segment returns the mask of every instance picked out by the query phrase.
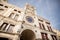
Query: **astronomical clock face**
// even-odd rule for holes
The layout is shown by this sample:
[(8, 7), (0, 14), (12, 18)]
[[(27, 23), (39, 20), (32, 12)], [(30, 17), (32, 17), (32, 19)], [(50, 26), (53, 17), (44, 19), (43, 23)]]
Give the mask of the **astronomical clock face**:
[(26, 16), (26, 20), (30, 23), (34, 23), (34, 19), (30, 16)]

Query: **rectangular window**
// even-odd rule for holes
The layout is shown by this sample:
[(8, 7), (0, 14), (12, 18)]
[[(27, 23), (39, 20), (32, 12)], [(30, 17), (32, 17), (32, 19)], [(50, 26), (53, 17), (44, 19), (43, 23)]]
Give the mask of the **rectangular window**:
[(8, 6), (5, 6), (5, 8), (8, 8)]
[(39, 23), (39, 26), (41, 30), (42, 28), (41, 23)]
[(18, 11), (18, 13), (21, 13), (21, 11)]
[(0, 37), (0, 40), (8, 40), (10, 39), (6, 38)]
[(11, 24), (10, 24), (8, 29), (7, 30), (8, 32), (12, 32), (12, 30), (15, 25)]
[(39, 19), (37, 20), (43, 22), (43, 20)]
[(4, 22), (0, 27), (0, 30), (5, 30), (8, 25), (9, 24)]
[(4, 11), (4, 9), (2, 8), (0, 8), (0, 11)]
[(49, 40), (47, 34), (45, 33), (41, 33), (42, 37), (42, 40)]
[(42, 25), (42, 29), (46, 30), (45, 29), (45, 27), (43, 23)]
[(50, 27), (51, 32), (52, 30), (52, 28)]
[(0, 6), (3, 6), (3, 4), (0, 4)]
[(19, 15), (17, 13), (14, 18), (16, 21)]
[(39, 22), (40, 29), (44, 29), (45, 31), (45, 27), (44, 24), (40, 23)]
[(13, 18), (14, 14), (15, 13), (12, 13), (8, 16), (11, 18)]
[(17, 11), (15, 8), (14, 11)]
[(4, 9), (0, 7), (0, 12), (3, 12), (4, 10)]
[(52, 28), (49, 26), (47, 26), (48, 30), (51, 31), (52, 31)]
[(50, 25), (50, 23), (48, 22), (45, 23)]
[(51, 36), (53, 40), (57, 40), (57, 37), (55, 35), (51, 35)]

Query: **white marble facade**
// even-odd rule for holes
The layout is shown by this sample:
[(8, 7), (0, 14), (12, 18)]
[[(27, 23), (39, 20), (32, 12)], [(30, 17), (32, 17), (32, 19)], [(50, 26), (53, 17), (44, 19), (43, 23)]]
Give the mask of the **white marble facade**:
[[(25, 8), (21, 8), (14, 5), (10, 4), (9, 3), (0, 1), (0, 39), (6, 40), (4, 39), (9, 40), (58, 40), (54, 38), (58, 38), (54, 36), (57, 36), (56, 35), (55, 31), (54, 33), (52, 29), (49, 21), (37, 15), (36, 10), (37, 9), (32, 6), (28, 4), (26, 4)], [(51, 36), (52, 34), (53, 36)], [(48, 27), (47, 28), (47, 26), (48, 26)], [(42, 37), (42, 35), (43, 35), (43, 36)], [(25, 39), (25, 37), (26, 37), (26, 38)]]

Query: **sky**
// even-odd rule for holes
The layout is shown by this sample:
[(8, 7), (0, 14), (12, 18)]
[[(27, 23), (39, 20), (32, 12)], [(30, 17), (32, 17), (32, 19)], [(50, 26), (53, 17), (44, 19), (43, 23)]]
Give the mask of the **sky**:
[(21, 8), (24, 8), (25, 4), (28, 3), (32, 5), (36, 8), (37, 14), (38, 15), (50, 21), (53, 28), (60, 30), (60, 0), (8, 0), (9, 3), (17, 6)]

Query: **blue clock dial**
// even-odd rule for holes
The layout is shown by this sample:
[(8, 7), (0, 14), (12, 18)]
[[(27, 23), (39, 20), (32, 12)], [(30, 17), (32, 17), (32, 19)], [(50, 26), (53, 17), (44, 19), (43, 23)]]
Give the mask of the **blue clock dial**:
[(33, 18), (29, 16), (28, 17), (27, 15), (26, 20), (31, 23), (34, 22)]

